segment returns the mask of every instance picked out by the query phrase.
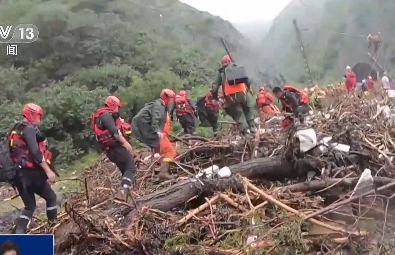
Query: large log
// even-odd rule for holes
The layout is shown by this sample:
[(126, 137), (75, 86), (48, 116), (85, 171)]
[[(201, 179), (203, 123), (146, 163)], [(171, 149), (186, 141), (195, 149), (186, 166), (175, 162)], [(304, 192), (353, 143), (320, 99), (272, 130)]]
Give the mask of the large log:
[[(287, 190), (291, 192), (315, 192), (329, 187), (335, 185), (343, 188), (348, 187), (352, 188), (356, 185), (359, 180), (359, 176), (355, 178), (345, 178), (341, 179), (339, 178), (324, 180), (317, 180), (309, 182), (299, 183), (287, 186), (282, 187), (281, 190), (283, 192)], [(373, 181), (376, 187), (384, 186), (390, 183), (394, 182), (394, 179), (382, 177), (373, 177)]]
[[(194, 178), (158, 191), (152, 194), (143, 196), (135, 200), (138, 210), (136, 210), (133, 198), (128, 204), (128, 206), (109, 206), (108, 210), (102, 213), (107, 216), (116, 215), (123, 215), (125, 224), (127, 225), (138, 217), (139, 211), (144, 207), (159, 210), (164, 212), (169, 211), (175, 208), (185, 208), (190, 200), (197, 196), (208, 195), (216, 191), (224, 191), (230, 188), (242, 190), (242, 186), (234, 177), (238, 174), (249, 179), (255, 180), (259, 179), (272, 180), (282, 180), (285, 178), (295, 178), (298, 174), (294, 167), (295, 163), (284, 160), (281, 156), (270, 158), (260, 158), (229, 166), (232, 176), (228, 178), (218, 179), (205, 179), (199, 180)], [(55, 246), (57, 251), (61, 251), (67, 249), (71, 244), (68, 239), (69, 233), (76, 233), (79, 227), (71, 220), (67, 225), (61, 228), (55, 232)], [(308, 167), (305, 164), (304, 168)]]
[[(133, 221), (143, 207), (159, 210), (164, 212), (169, 211), (175, 208), (184, 208), (192, 198), (202, 195), (208, 195), (213, 192), (218, 191), (223, 191), (230, 188), (237, 189), (242, 189), (236, 178), (233, 177), (238, 173), (245, 177), (251, 179), (269, 179), (274, 180), (278, 179), (291, 178), (295, 178), (295, 172), (292, 163), (285, 161), (280, 157), (272, 158), (259, 158), (234, 165), (229, 167), (232, 173), (231, 178), (217, 179), (208, 179), (198, 180), (194, 178), (171, 186), (148, 195), (136, 199), (136, 204), (139, 210), (136, 210), (133, 201), (129, 201), (129, 206), (109, 206), (110, 209), (102, 213), (107, 216), (122, 214), (125, 218), (125, 225)], [(69, 237), (71, 233), (79, 233), (78, 225), (72, 221), (69, 222), (55, 231), (55, 248), (57, 252), (63, 251), (71, 246), (71, 244), (75, 244), (75, 240), (71, 240)]]
[[(202, 179), (204, 180), (191, 179), (158, 191), (152, 194), (144, 196), (136, 200), (137, 207), (147, 207), (165, 212), (173, 209), (174, 208), (183, 208), (190, 199), (199, 195), (211, 193), (217, 191), (222, 191), (230, 188), (237, 189), (241, 188), (234, 177), (237, 173), (249, 179), (257, 179), (280, 180), (287, 178), (295, 178), (296, 176), (293, 166), (290, 162), (284, 160), (280, 157), (275, 157), (273, 158), (259, 158), (234, 165), (229, 167), (231, 171), (232, 175), (230, 178), (218, 179)], [(125, 216), (136, 216), (129, 213), (134, 210), (134, 204), (131, 202), (129, 206), (125, 206), (122, 214)], [(115, 213), (115, 211), (119, 211), (119, 208), (114, 208), (111, 213)]]

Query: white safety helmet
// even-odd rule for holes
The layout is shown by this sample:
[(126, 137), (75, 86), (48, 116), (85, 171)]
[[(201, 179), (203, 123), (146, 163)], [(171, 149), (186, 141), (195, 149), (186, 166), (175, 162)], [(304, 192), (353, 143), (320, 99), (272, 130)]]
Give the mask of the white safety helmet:
[(347, 65), (346, 70), (351, 70), (351, 68), (352, 67), (348, 66)]

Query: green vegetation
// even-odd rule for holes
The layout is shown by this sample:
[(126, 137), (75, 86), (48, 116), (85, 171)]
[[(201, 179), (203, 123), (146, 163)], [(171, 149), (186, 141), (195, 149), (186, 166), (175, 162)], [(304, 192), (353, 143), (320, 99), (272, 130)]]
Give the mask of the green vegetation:
[(384, 42), (379, 57), (377, 61), (389, 71), (395, 67), (394, 32), (395, 19), (390, 14), (395, 8), (395, 2), (390, 0), (376, 1), (342, 0), (303, 0), (303, 4), (298, 0), (291, 0), (290, 4), (283, 10), (273, 22), (271, 29), (266, 38), (262, 40), (264, 59), (267, 64), (276, 66), (277, 71), (283, 73), (287, 80), (306, 85), (310, 84), (305, 68), (299, 44), (292, 21), (296, 19), (301, 33), (313, 79), (316, 84), (327, 84), (340, 80), (347, 65), (352, 66), (359, 62), (372, 63), (367, 55), (368, 45), (366, 38), (368, 34), (376, 35), (380, 31)]
[[(57, 164), (65, 164), (80, 158), (96, 147), (90, 127), (90, 115), (98, 108), (102, 106), (105, 98), (110, 94), (118, 95), (124, 103), (122, 116), (129, 120), (141, 109), (144, 104), (157, 98), (163, 88), (178, 90), (183, 88), (192, 89), (194, 97), (204, 95), (207, 91), (208, 80), (211, 80), (217, 68), (223, 50), (218, 39), (222, 36), (232, 42), (232, 35), (240, 37), (235, 29), (226, 22), (216, 17), (198, 11), (177, 1), (169, 0), (84, 0), (80, 1), (46, 0), (2, 0), (0, 4), (0, 24), (10, 24), (31, 23), (36, 25), (40, 32), (39, 39), (31, 44), (20, 44), (18, 50), (19, 55), (14, 57), (7, 56), (0, 59), (0, 82), (2, 106), (0, 129), (1, 136), (5, 134), (13, 123), (18, 120), (23, 105), (28, 102), (35, 102), (44, 108), (44, 118), (40, 130), (48, 137), (49, 145), (55, 156)], [(1, 44), (0, 51), (5, 54), (7, 45)], [(175, 132), (179, 129), (178, 125), (174, 125)], [(205, 131), (199, 131), (203, 136)]]

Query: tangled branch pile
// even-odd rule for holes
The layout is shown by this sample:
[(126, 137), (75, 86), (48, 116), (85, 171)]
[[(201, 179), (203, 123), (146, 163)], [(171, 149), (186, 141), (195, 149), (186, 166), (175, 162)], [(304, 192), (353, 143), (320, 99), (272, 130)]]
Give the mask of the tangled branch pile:
[[(217, 140), (199, 141), (191, 148), (179, 145), (178, 165), (175, 170), (180, 176), (177, 180), (159, 183), (155, 178), (156, 159), (146, 164), (144, 159), (151, 153), (147, 150), (137, 151), (135, 156), (139, 169), (136, 178), (136, 183), (127, 202), (119, 200), (114, 196), (119, 187), (119, 171), (104, 156), (93, 166), (86, 169), (80, 181), (85, 185), (86, 192), (70, 195), (65, 204), (66, 212), (59, 217), (59, 224), (47, 231), (42, 225), (31, 232), (52, 231), (55, 235), (57, 254), (132, 254), (184, 254), (263, 254), (262, 250), (272, 254), (321, 254), (341, 251), (345, 254), (369, 254), (391, 254), (391, 245), (395, 240), (395, 226), (392, 195), (395, 182), (392, 161), (394, 146), (391, 130), (387, 129), (381, 111), (385, 102), (368, 101), (362, 102), (358, 99), (342, 99), (332, 110), (320, 112), (316, 111), (305, 124), (314, 128), (318, 141), (331, 135), (332, 139), (305, 152), (301, 150), (303, 141), (294, 129), (285, 134), (278, 129), (280, 119), (274, 119), (261, 123), (259, 139), (253, 144), (242, 141)], [(207, 171), (213, 164), (224, 170), (227, 165), (232, 175), (225, 177), (216, 172)], [(312, 173), (316, 175), (315, 179), (306, 181), (306, 177)], [(349, 150), (340, 149), (338, 144), (349, 145)]]

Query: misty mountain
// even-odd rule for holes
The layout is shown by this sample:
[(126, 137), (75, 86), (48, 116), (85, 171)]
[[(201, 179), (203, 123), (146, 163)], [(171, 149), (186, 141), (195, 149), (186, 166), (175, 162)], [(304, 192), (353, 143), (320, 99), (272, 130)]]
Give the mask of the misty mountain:
[(241, 33), (247, 38), (251, 40), (254, 43), (258, 43), (262, 41), (262, 37), (263, 39), (267, 34), (269, 30), (271, 25), (271, 21), (249, 21), (247, 22), (233, 22), (233, 26)]
[(299, 42), (298, 42), (293, 22), (295, 18), (301, 32), (305, 50), (314, 81), (331, 82), (341, 79), (344, 69), (348, 65), (352, 67), (358, 63), (373, 64), (367, 53), (369, 52), (366, 38), (367, 34), (377, 35), (380, 31), (384, 41), (379, 53), (377, 61), (388, 70), (395, 66), (395, 49), (394, 45), (395, 37), (395, 19), (392, 14), (395, 10), (395, 0), (389, 0), (307, 0), (292, 0), (273, 21), (270, 30), (262, 42), (261, 47), (265, 48), (263, 59), (265, 64), (273, 66), (275, 71), (283, 73), (287, 79), (301, 83), (307, 83), (305, 66)]

